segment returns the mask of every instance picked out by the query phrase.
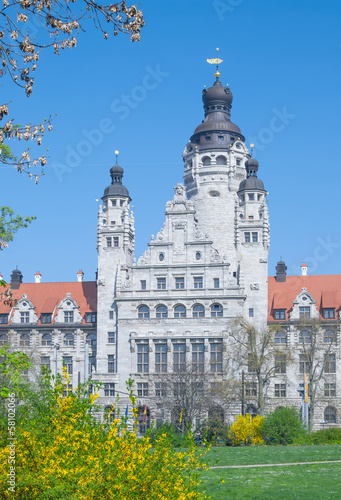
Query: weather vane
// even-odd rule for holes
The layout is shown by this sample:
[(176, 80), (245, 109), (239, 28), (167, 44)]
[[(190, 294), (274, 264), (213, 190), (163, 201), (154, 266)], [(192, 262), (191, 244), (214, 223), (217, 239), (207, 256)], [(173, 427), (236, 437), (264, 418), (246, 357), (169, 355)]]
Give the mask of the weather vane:
[(219, 52), (219, 48), (217, 48), (217, 57), (213, 59), (207, 59), (207, 62), (210, 64), (216, 64), (216, 72), (215, 74), (216, 78), (219, 78), (220, 75), (219, 70), (219, 64), (223, 62), (224, 61), (218, 58)]

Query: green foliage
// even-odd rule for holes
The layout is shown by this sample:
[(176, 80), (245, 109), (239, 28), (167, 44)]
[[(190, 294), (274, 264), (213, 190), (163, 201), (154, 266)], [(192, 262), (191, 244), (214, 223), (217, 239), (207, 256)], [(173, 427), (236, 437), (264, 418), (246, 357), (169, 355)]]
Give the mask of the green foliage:
[(220, 417), (216, 415), (202, 423), (198, 430), (198, 436), (201, 442), (205, 441), (214, 445), (220, 445), (224, 444), (228, 445), (231, 444), (228, 434), (229, 429), (227, 425), (221, 421)]
[(152, 445), (155, 445), (155, 442), (163, 435), (167, 435), (172, 445), (177, 448), (180, 447), (186, 447), (189, 440), (193, 441), (191, 432), (187, 432), (183, 436), (181, 431), (174, 424), (167, 422), (158, 422), (156, 425), (148, 429), (146, 433), (145, 437), (149, 439)]
[(331, 428), (329, 429), (319, 430), (309, 434), (303, 435), (295, 441), (295, 444), (303, 445), (341, 445), (341, 428)]
[(19, 351), (11, 352), (7, 345), (0, 349), (0, 398), (6, 398), (8, 394), (14, 391), (18, 397), (25, 390), (26, 382), (25, 377), (23, 377), (23, 371), (32, 366), (27, 355)]
[(5, 144), (0, 142), (0, 162), (4, 162), (13, 160), (14, 162), (16, 159), (16, 158), (13, 154), (10, 148)]
[(266, 416), (261, 427), (261, 431), (265, 441), (268, 444), (278, 444), (282, 445), (291, 444), (301, 437), (305, 435), (305, 431), (299, 414), (296, 408), (292, 407), (282, 407), (274, 409), (274, 411)]
[(28, 227), (31, 222), (37, 218), (35, 216), (23, 218), (22, 216), (18, 215), (14, 215), (13, 210), (9, 207), (0, 207), (0, 250), (8, 246), (8, 243), (13, 240), (14, 235), (19, 229)]

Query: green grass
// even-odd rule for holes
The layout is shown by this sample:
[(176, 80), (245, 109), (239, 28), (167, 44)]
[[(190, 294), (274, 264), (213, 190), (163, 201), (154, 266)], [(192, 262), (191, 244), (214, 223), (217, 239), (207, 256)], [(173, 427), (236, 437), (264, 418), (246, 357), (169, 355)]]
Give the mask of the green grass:
[[(211, 469), (201, 472), (202, 488), (214, 500), (223, 500), (274, 499), (278, 500), (291, 499), (314, 500), (341, 499), (341, 463), (332, 464), (288, 465), (273, 467), (262, 467), (234, 469)], [(207, 455), (210, 460), (209, 466), (220, 465), (240, 465), (301, 462), (310, 461), (341, 460), (341, 445), (328, 445), (326, 446), (252, 447), (232, 448), (228, 447), (212, 448)]]

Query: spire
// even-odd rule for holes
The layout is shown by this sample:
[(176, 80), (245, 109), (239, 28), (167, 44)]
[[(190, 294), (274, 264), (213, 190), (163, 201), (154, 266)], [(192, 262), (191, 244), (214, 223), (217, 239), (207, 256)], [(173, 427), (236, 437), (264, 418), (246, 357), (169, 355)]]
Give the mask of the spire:
[(219, 64), (223, 62), (223, 60), (219, 59), (218, 54), (219, 56), (219, 48), (217, 48), (217, 57), (214, 59), (207, 59), (207, 62), (210, 64), (216, 64), (216, 74), (215, 72), (216, 82), (220, 81), (219, 80), (220, 75), (219, 68)]
[(116, 161), (114, 165), (110, 170), (110, 175), (112, 180), (111, 185), (106, 188), (104, 192), (103, 199), (109, 196), (117, 196), (127, 198), (131, 201), (128, 190), (122, 183), (122, 180), (124, 172), (123, 168), (118, 164), (118, 158), (119, 152), (117, 149), (115, 152)]

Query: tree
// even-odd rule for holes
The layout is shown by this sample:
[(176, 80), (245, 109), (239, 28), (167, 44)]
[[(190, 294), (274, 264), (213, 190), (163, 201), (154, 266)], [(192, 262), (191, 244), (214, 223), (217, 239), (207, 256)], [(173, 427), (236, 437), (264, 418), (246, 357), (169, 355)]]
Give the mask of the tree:
[(237, 371), (245, 371), (246, 375), (246, 379), (242, 391), (242, 398), (247, 397), (256, 401), (258, 413), (263, 416), (265, 411), (266, 403), (265, 399), (269, 382), (271, 378), (275, 377), (282, 368), (286, 370), (286, 365), (292, 361), (292, 355), (290, 350), (286, 345), (278, 347), (274, 345), (274, 334), (277, 329), (269, 328), (259, 331), (252, 325), (242, 318), (237, 318), (230, 326), (230, 330), (229, 334), (231, 342), (230, 351), (230, 356), (232, 364)]
[(325, 329), (319, 319), (304, 318), (298, 323), (297, 328), (299, 332), (299, 343), (302, 351), (299, 355), (299, 371), (303, 379), (305, 372), (308, 376), (309, 414), (309, 432), (311, 432), (313, 425), (318, 394), (322, 390), (321, 383), (324, 379), (326, 374), (335, 374), (336, 370), (336, 331), (332, 326), (328, 326), (328, 330)]
[(299, 413), (295, 407), (279, 407), (265, 417), (261, 427), (261, 431), (265, 440), (271, 444), (275, 444), (286, 445), (295, 443), (297, 439), (301, 437), (305, 432)]
[[(0, 72), (0, 77), (7, 75), (14, 83), (25, 89), (26, 96), (31, 95), (34, 82), (34, 76), (41, 51), (52, 48), (55, 54), (59, 54), (60, 50), (75, 47), (79, 30), (83, 30), (83, 25), (87, 19), (92, 19), (96, 28), (102, 31), (105, 40), (109, 37), (107, 26), (111, 26), (115, 37), (119, 32), (130, 35), (131, 41), (140, 41), (140, 29), (145, 25), (142, 11), (137, 9), (136, 5), (127, 6), (125, 0), (115, 4), (102, 5), (92, 0), (47, 0), (43, 2), (39, 0), (3, 0), (4, 7), (0, 12), (1, 19), (0, 28), (0, 58), (3, 66)], [(39, 165), (43, 167), (46, 163), (46, 156), (42, 155), (32, 158), (28, 148), (24, 151), (19, 159), (14, 156), (5, 141), (10, 139), (33, 140), (40, 146), (46, 129), (52, 130), (51, 117), (39, 124), (29, 124), (22, 126), (15, 124), (13, 119), (8, 120), (0, 129), (0, 162), (9, 165), (15, 166), (19, 172), (27, 172), (30, 177), (34, 177), (36, 184), (41, 174), (32, 173), (31, 168)], [(38, 37), (33, 37), (25, 27), (35, 22), (41, 28)], [(8, 103), (3, 103), (0, 107), (0, 121), (9, 114)]]
[(36, 216), (28, 217), (24, 218), (19, 215), (15, 215), (13, 211), (10, 207), (0, 207), (0, 250), (2, 250), (7, 247), (8, 247), (8, 243), (12, 241), (15, 233), (21, 228), (26, 228), (32, 221), (36, 219)]

